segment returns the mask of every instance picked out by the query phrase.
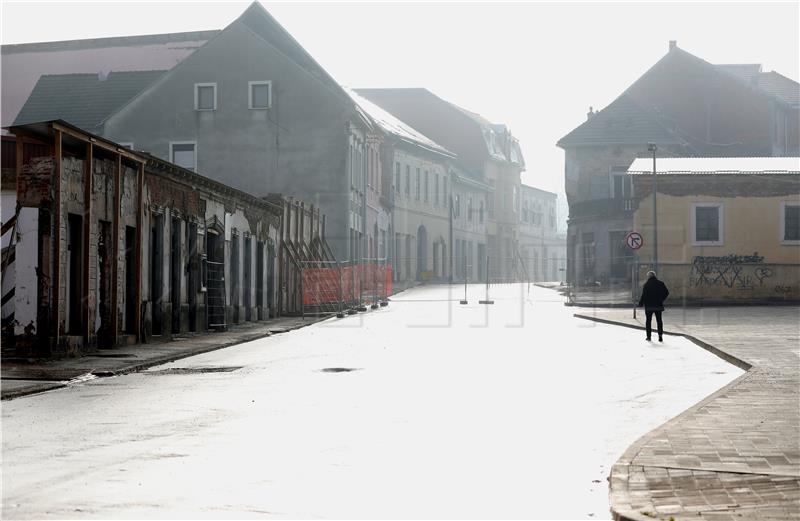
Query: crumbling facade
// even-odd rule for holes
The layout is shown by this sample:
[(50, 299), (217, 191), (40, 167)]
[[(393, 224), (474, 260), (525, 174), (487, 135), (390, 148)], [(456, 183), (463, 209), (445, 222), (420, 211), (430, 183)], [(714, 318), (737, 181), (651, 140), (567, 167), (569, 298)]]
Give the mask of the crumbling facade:
[[(331, 254), (324, 237), (325, 223), (319, 209), (274, 195), (262, 200), (145, 153), (135, 152), (60, 121), (11, 127), (14, 136), (13, 191), (11, 187), (12, 171), (4, 168), (3, 285), (13, 284), (12, 307), (4, 299), (4, 349), (10, 341), (17, 356), (73, 356), (96, 349), (209, 330), (218, 330), (242, 322), (264, 320), (282, 313), (294, 313), (301, 289), (291, 281), (300, 279), (300, 265), (284, 258), (293, 251), (298, 261)], [(13, 215), (5, 216), (9, 205), (14, 209)]]

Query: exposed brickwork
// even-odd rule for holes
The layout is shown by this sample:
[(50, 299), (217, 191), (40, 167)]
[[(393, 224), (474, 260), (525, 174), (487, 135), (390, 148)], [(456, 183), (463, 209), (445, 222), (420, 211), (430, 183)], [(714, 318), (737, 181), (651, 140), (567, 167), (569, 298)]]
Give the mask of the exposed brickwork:
[(21, 206), (32, 207), (40, 206), (43, 202), (52, 200), (52, 195), (51, 190), (53, 183), (53, 176), (55, 169), (54, 162), (51, 157), (44, 157), (40, 158), (36, 158), (23, 165), (22, 174), (17, 181), (19, 193), (18, 201)]

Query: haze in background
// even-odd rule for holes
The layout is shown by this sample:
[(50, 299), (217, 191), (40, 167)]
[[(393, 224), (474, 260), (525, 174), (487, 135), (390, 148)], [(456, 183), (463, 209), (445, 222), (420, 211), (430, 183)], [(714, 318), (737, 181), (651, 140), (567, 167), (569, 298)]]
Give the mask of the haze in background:
[[(797, 81), (800, 76), (800, 2), (775, 3), (505, 3), (360, 3), (262, 2), (265, 7), (329, 73), (343, 85), (354, 87), (425, 87), (441, 97), (478, 113), (494, 122), (507, 124), (521, 144), (527, 165), (523, 183), (563, 194), (563, 152), (554, 145), (558, 139), (585, 120), (589, 106), (602, 109), (667, 52), (668, 40), (677, 40), (679, 47), (712, 63), (762, 63), (765, 71), (774, 70)], [(16, 2), (2, 1), (2, 44), (218, 29), (222, 29), (244, 11), (249, 2)]]

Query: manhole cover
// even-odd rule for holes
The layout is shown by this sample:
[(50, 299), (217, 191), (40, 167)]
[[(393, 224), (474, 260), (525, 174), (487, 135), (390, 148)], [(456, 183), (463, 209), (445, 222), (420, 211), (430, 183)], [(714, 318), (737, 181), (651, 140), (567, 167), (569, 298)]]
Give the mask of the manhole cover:
[(354, 368), (334, 367), (330, 367), (328, 368), (324, 368), (320, 370), (320, 372), (331, 373), (337, 373), (350, 372), (359, 370), (358, 368)]
[(179, 367), (153, 371), (149, 371), (144, 374), (189, 374), (212, 373), (218, 373), (231, 372), (242, 368), (242, 366), (220, 366), (218, 367), (209, 367), (183, 368)]

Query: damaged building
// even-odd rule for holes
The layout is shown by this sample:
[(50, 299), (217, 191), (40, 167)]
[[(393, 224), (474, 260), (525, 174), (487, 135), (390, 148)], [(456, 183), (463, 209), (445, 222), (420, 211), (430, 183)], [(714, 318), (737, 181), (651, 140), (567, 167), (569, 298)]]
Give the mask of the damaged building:
[(318, 208), (276, 195), (258, 198), (151, 155), (131, 150), (60, 120), (9, 127), (12, 136), (3, 136), (3, 348), (19, 356), (74, 356), (100, 348), (164, 339), (195, 332), (226, 329), (230, 325), (296, 312), (301, 283), (290, 262), (280, 262), (288, 249), (302, 260), (315, 255), (325, 256), (324, 220)]

